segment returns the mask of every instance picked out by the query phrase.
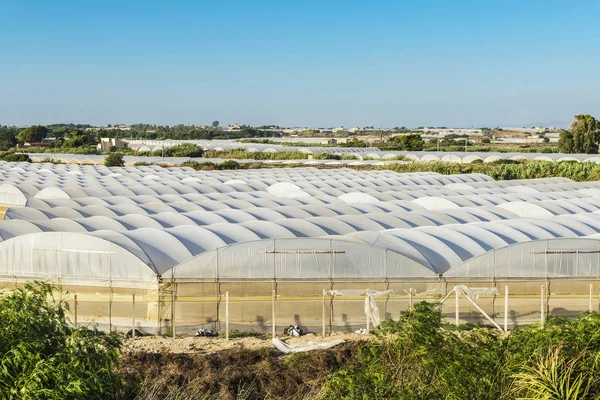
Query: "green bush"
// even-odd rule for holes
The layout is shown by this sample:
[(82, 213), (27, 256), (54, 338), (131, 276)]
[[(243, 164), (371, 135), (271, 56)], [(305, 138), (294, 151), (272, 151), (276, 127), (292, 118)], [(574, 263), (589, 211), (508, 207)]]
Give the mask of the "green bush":
[(538, 323), (513, 330), (509, 336), (495, 330), (470, 325), (457, 327), (448, 324), (444, 319), (438, 304), (422, 302), (401, 313), (397, 321), (384, 321), (375, 332), (376, 340), (361, 345), (357, 357), (350, 363), (328, 377), (324, 387), (325, 399), (368, 399), (372, 398), (417, 399), (567, 399), (598, 399), (600, 394), (600, 313), (585, 313), (573, 320), (561, 318), (549, 319), (542, 330)]
[(122, 167), (125, 165), (123, 155), (120, 153), (109, 153), (106, 157), (104, 163), (105, 166), (110, 167)]
[(1, 154), (0, 155), (0, 159), (4, 161), (11, 162), (31, 162), (29, 155), (25, 154), (19, 154), (8, 152), (7, 153)]
[(63, 300), (52, 298), (53, 286), (43, 283), (31, 283), (11, 291), (0, 294), (0, 399), (112, 399), (117, 397), (121, 387), (120, 377), (114, 372), (121, 343), (117, 336), (105, 334), (82, 327), (70, 328), (66, 316), (67, 305)]
[(204, 152), (203, 148), (197, 145), (189, 143), (185, 143), (169, 147), (165, 147), (164, 149), (155, 150), (149, 154), (152, 156), (177, 157), (202, 157)]
[(55, 147), (29, 147), (26, 149), (28, 153), (47, 153), (70, 154), (86, 154), (84, 155), (100, 154), (95, 145), (82, 145), (82, 146), (74, 147), (63, 146)]
[(232, 160), (227, 160), (215, 165), (215, 169), (220, 170), (229, 170), (240, 169), (241, 165), (237, 162)]

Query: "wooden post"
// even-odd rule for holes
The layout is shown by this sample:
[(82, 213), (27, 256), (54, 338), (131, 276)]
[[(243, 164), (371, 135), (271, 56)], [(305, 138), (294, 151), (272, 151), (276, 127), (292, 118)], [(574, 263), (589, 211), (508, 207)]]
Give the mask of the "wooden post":
[(541, 303), (540, 310), (541, 314), (540, 319), (542, 329), (544, 327), (545, 317), (545, 312), (544, 308), (545, 304), (544, 299), (544, 285), (542, 285), (541, 288), (541, 298), (540, 296)]
[(132, 293), (132, 339), (135, 339), (136, 335), (135, 330), (135, 293)]
[(411, 288), (409, 288), (409, 308), (412, 309), (413, 307), (413, 289)]
[(509, 286), (505, 285), (505, 290), (504, 309), (504, 331), (507, 332), (508, 332), (508, 298), (509, 294), (508, 287)]
[(326, 333), (325, 321), (326, 313), (326, 291), (327, 290), (323, 289), (322, 306), (322, 336), (325, 337)]
[(112, 300), (113, 296), (112, 287), (110, 287), (109, 298), (109, 332), (112, 332)]
[(455, 325), (458, 326), (459, 326), (459, 294), (457, 290), (455, 289), (454, 288), (455, 294)]
[(593, 284), (590, 284), (589, 287), (589, 310), (590, 312), (593, 311)]
[(160, 289), (161, 291), (160, 284), (158, 289), (156, 301), (157, 307), (157, 312), (156, 319), (157, 325), (156, 334), (157, 338), (160, 335), (161, 331), (161, 318), (160, 316), (161, 308), (160, 304), (161, 300)]
[(272, 292), (272, 336), (275, 337), (276, 335), (276, 330), (275, 311), (275, 304), (276, 292), (274, 289)]
[(226, 338), (227, 342), (229, 339), (229, 295), (228, 291), (226, 291), (225, 296), (225, 322)]
[(176, 284), (172, 282), (172, 305), (171, 316), (172, 334), (172, 338), (176, 338), (176, 288)]
[(369, 334), (370, 330), (370, 308), (369, 296), (367, 295), (365, 302), (369, 305), (368, 306), (366, 312), (366, 333)]
[(78, 298), (77, 294), (74, 294), (74, 327), (77, 328), (78, 326)]

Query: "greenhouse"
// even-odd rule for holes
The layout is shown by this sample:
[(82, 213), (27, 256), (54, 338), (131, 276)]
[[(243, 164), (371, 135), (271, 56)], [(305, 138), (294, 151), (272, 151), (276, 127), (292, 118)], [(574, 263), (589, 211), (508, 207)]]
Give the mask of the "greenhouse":
[(379, 290), (389, 294), (376, 300), (386, 317), (393, 316), (416, 298), (447, 293), (456, 284), (489, 288), (492, 295), (479, 299), (482, 307), (495, 318), (502, 318), (502, 311), (495, 298), (505, 287), (510, 288), (515, 321), (529, 321), (540, 313), (539, 295), (545, 293), (548, 312), (566, 316), (596, 305), (600, 269), (600, 182), (578, 183), (565, 178), (496, 181), (482, 174), (447, 175), (340, 169), (282, 168), (198, 172), (190, 168), (164, 168), (157, 166), (113, 168), (73, 164), (0, 163), (0, 200), (5, 214), (0, 224), (0, 278), (6, 288), (31, 280), (50, 280), (78, 298), (72, 300), (79, 321), (94, 322), (107, 329), (126, 329), (132, 325), (149, 331), (167, 329), (183, 333), (202, 327), (221, 328), (225, 292), (233, 302), (227, 320), (234, 326), (265, 330), (298, 322), (310, 327), (328, 326), (329, 330), (348, 329), (364, 324), (360, 298), (324, 298), (332, 290)]

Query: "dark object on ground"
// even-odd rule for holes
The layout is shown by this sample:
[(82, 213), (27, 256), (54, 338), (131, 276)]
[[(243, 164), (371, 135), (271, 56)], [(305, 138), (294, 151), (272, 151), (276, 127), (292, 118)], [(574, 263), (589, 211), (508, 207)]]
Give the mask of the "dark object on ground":
[(219, 335), (215, 333), (211, 330), (202, 328), (197, 331), (195, 336), (210, 337), (214, 337)]
[(290, 325), (289, 327), (284, 330), (284, 334), (291, 336), (296, 336), (296, 337), (304, 335), (305, 332), (298, 326), (296, 325), (297, 326)]
[[(142, 332), (137, 329), (135, 329), (135, 337), (140, 337), (145, 336)], [(132, 330), (130, 330), (125, 334), (126, 338), (131, 338), (132, 336)]]

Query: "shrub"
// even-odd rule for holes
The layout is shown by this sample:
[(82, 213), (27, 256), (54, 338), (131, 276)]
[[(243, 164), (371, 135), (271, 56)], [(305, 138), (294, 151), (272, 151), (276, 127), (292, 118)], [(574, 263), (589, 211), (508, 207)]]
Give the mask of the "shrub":
[(109, 399), (116, 398), (121, 386), (119, 375), (114, 371), (121, 343), (117, 336), (105, 334), (82, 327), (70, 328), (66, 316), (67, 305), (63, 300), (52, 298), (53, 286), (43, 283), (33, 283), (0, 295), (0, 399)]
[(215, 169), (220, 170), (227, 170), (240, 169), (240, 165), (238, 162), (231, 160), (227, 160), (223, 162), (215, 165)]
[(197, 145), (189, 143), (183, 143), (183, 144), (167, 147), (151, 152), (151, 156), (177, 157), (202, 157), (203, 153), (203, 148)]
[(120, 153), (111, 153), (106, 156), (104, 163), (105, 166), (110, 167), (122, 167), (125, 165), (123, 155)]
[(31, 162), (29, 155), (25, 154), (10, 153), (6, 153), (0, 156), (1, 160), (9, 162)]
[(326, 399), (388, 398), (409, 399), (519, 399), (593, 399), (600, 395), (600, 313), (584, 313), (572, 321), (562, 318), (549, 319), (542, 330), (538, 323), (515, 329), (507, 337), (496, 330), (477, 327), (472, 324), (455, 327), (445, 321), (437, 304), (419, 303), (413, 308), (401, 313), (397, 321), (384, 321), (375, 332), (377, 340), (362, 344), (354, 360), (327, 378), (324, 388)]

